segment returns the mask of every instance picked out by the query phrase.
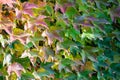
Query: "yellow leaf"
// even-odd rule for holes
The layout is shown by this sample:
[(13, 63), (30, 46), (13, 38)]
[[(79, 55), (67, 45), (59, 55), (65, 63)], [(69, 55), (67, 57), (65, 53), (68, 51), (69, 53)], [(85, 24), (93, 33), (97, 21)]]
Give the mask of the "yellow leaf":
[(56, 63), (52, 66), (52, 70), (53, 69), (59, 70), (58, 69), (59, 62), (55, 62)]
[(43, 72), (47, 71), (43, 68), (41, 68), (36, 71), (38, 72)]
[(14, 28), (13, 31), (14, 36), (15, 35), (19, 35), (24, 33), (24, 31), (23, 30), (18, 28)]
[(23, 45), (18, 43), (19, 44), (14, 44), (15, 50), (18, 51), (23, 51), (24, 50), (24, 46)]
[(15, 72), (12, 72), (10, 76), (9, 75), (9, 80), (17, 80), (17, 74), (16, 76)]
[(94, 70), (94, 69), (93, 65), (91, 61), (87, 61), (84, 66), (84, 70)]

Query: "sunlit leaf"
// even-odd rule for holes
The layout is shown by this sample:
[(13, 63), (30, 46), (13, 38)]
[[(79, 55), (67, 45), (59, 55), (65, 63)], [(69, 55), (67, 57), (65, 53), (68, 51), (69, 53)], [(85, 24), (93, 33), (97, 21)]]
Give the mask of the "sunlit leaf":
[(5, 43), (8, 42), (2, 37), (4, 36), (0, 35), (0, 41), (3, 47), (5, 47)]
[(12, 57), (11, 56), (10, 54), (6, 54), (4, 57), (3, 64), (4, 67), (6, 63), (8, 66), (11, 62)]

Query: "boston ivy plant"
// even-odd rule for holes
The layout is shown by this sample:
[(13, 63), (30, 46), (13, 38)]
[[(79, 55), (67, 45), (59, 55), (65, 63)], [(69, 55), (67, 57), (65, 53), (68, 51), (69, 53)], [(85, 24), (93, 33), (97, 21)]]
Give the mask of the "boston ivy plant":
[(120, 5), (120, 0), (0, 0), (0, 80), (58, 80), (120, 80)]

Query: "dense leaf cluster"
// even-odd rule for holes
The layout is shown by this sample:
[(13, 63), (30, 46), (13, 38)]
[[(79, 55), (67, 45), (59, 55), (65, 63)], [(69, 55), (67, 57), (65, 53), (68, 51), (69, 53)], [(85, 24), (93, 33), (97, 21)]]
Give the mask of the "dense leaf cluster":
[(119, 80), (120, 78), (120, 0), (0, 0), (0, 80)]

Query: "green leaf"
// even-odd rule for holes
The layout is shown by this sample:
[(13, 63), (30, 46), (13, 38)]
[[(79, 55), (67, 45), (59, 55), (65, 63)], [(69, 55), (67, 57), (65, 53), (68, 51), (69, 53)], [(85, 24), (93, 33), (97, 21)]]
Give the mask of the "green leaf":
[(66, 40), (60, 43), (58, 41), (56, 49), (59, 51), (59, 50), (64, 49), (62, 50), (70, 48), (70, 46), (77, 46), (77, 44), (71, 40), (66, 39)]
[(24, 73), (22, 73), (21, 80), (25, 80), (34, 79), (34, 75), (33, 77), (32, 73), (28, 72)]
[(72, 40), (76, 40), (75, 41), (79, 39), (79, 34), (81, 33), (73, 28), (72, 28), (68, 30), (67, 30), (65, 34), (66, 37), (70, 37), (70, 36), (74, 39)]
[[(42, 63), (41, 66), (42, 67), (45, 69), (46, 69), (47, 73), (49, 74), (53, 74), (56, 73), (52, 70), (51, 66), (54, 64), (50, 62), (46, 62), (48, 63)], [(45, 73), (46, 73), (46, 72), (45, 71)]]
[(5, 80), (5, 77), (0, 75), (0, 80)]
[(30, 61), (28, 57), (24, 58), (16, 58), (15, 60), (15, 58), (11, 61), (13, 61), (20, 63), (26, 70), (30, 65)]
[(82, 50), (82, 52), (80, 53), (82, 57), (82, 60), (85, 64), (86, 60), (86, 52)]
[(63, 76), (65, 76), (64, 80), (73, 80), (77, 78), (77, 76), (73, 73), (68, 73)]
[(54, 56), (54, 51), (49, 47), (43, 47), (43, 51), (46, 55), (50, 55)]
[(72, 65), (74, 62), (71, 60), (67, 58), (65, 60), (64, 58), (61, 62), (62, 65), (67, 66)]
[(68, 18), (73, 18), (73, 15), (74, 17), (77, 13), (76, 9), (73, 7), (68, 7), (65, 14), (66, 14)]
[(118, 74), (120, 74), (120, 63), (112, 63), (110, 66), (111, 70), (112, 68), (113, 73)]
[(19, 42), (18, 42), (14, 44), (14, 49), (17, 51), (21, 51), (21, 53), (24, 49), (24, 45)]
[(34, 46), (32, 42), (30, 42), (25, 45), (26, 49), (28, 49)]
[(47, 5), (46, 6), (46, 10), (50, 15), (53, 14), (53, 8), (51, 6)]

